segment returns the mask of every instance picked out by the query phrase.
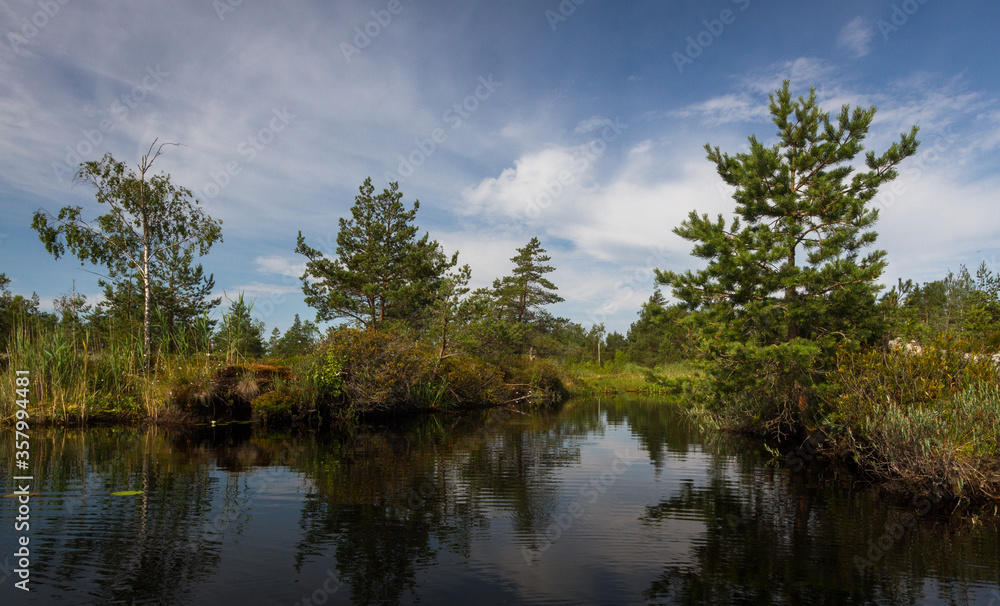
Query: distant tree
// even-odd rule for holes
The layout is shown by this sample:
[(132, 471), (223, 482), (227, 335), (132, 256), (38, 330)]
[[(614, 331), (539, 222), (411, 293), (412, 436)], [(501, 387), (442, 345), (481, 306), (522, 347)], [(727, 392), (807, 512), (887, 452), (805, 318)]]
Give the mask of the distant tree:
[(254, 358), (262, 356), (266, 349), (263, 338), (265, 327), (263, 322), (251, 316), (253, 301), (247, 304), (242, 293), (234, 300), (230, 300), (230, 306), (223, 314), (219, 328), (214, 338), (215, 349), (225, 353), (226, 359), (231, 361), (240, 357), (245, 358)]
[(221, 222), (212, 219), (199, 207), (190, 190), (172, 185), (169, 175), (146, 176), (165, 144), (157, 146), (155, 141), (141, 158), (137, 174), (107, 153), (101, 160), (82, 163), (75, 180), (95, 187), (98, 203), (107, 205), (109, 212), (90, 221), (84, 219), (82, 206), (65, 206), (54, 216), (43, 210), (34, 212), (32, 226), (38, 233), (48, 252), (59, 258), (68, 249), (83, 262), (89, 262), (107, 267), (111, 282), (136, 279), (143, 295), (142, 338), (148, 364), (152, 352), (151, 333), (154, 291), (165, 273), (171, 256), (185, 256), (189, 250), (204, 255), (221, 237)]
[(606, 335), (604, 345), (608, 360), (615, 360), (617, 352), (621, 351), (624, 353), (628, 344), (627, 338), (623, 335), (616, 331), (614, 331)]
[(629, 360), (638, 364), (650, 367), (663, 363), (676, 362), (694, 356), (695, 340), (692, 327), (685, 320), (689, 315), (682, 305), (669, 305), (657, 287), (648, 301), (644, 303), (639, 313), (639, 319), (631, 325), (627, 335), (627, 355)]
[(967, 299), (968, 308), (965, 315), (964, 330), (975, 346), (990, 352), (1000, 351), (1000, 274), (993, 274), (984, 261), (977, 270), (973, 288)]
[(352, 219), (340, 218), (335, 259), (328, 258), (319, 250), (309, 247), (299, 231), (296, 252), (309, 259), (301, 279), (306, 303), (317, 310), (316, 322), (345, 318), (367, 327), (376, 327), (388, 320), (420, 321), (439, 295), (446, 271), (457, 264), (457, 253), (448, 261), (437, 242), (430, 240), (428, 233), (417, 239), (418, 228), (413, 223), (420, 201), (415, 201), (412, 209), (406, 210), (396, 181), (377, 196), (369, 177), (360, 187), (351, 210)]
[(465, 309), (463, 305), (465, 296), (469, 293), (468, 283), (471, 278), (471, 268), (466, 264), (455, 270), (449, 272), (442, 281), (441, 288), (435, 307), (437, 320), (441, 327), (438, 363), (447, 355), (449, 340), (449, 327), (456, 318), (463, 319)]
[(54, 300), (54, 307), (59, 319), (59, 325), (74, 336), (83, 331), (84, 323), (86, 317), (90, 312), (90, 307), (86, 303), (86, 296), (76, 291), (74, 282), (72, 290), (68, 293), (62, 294), (59, 298)]
[(55, 325), (56, 319), (54, 315), (40, 310), (40, 300), (36, 292), (30, 297), (12, 294), (8, 289), (11, 280), (4, 274), (0, 272), (0, 346), (6, 347), (8, 338), (16, 326), (28, 323), (37, 323), (43, 326), (50, 327)]
[(13, 329), (13, 315), (11, 312), (11, 305), (13, 297), (8, 288), (11, 281), (4, 273), (0, 273), (0, 346), (6, 347), (8, 337)]
[(452, 342), (457, 343), (460, 350), (486, 359), (497, 360), (527, 351), (527, 338), (528, 326), (516, 323), (504, 318), (502, 314), (503, 310), (491, 289), (479, 287), (462, 300), (456, 316), (462, 319), (453, 332)]
[[(884, 250), (868, 250), (878, 236), (872, 229), (879, 212), (870, 205), (880, 186), (897, 177), (897, 165), (917, 151), (917, 126), (879, 156), (869, 151), (865, 157), (866, 171), (851, 164), (862, 148), (876, 110), (844, 107), (835, 122), (818, 105), (814, 88), (807, 98), (792, 99), (788, 81), (770, 97), (770, 111), (777, 130), (777, 143), (767, 147), (751, 135), (748, 151), (731, 156), (707, 145), (708, 159), (715, 163), (724, 182), (735, 188), (736, 217), (728, 224), (720, 214), (716, 221), (694, 212), (673, 232), (694, 243), (693, 254), (708, 262), (704, 270), (683, 272), (657, 271), (658, 282), (672, 287), (674, 295), (690, 308), (712, 314), (710, 359), (715, 362), (719, 398), (744, 397), (770, 399), (779, 404), (787, 399), (804, 407), (810, 385), (822, 380), (823, 363), (818, 359), (839, 340), (870, 341), (882, 338), (886, 331), (875, 298), (886, 262)], [(749, 393), (751, 383), (764, 391)]]
[(267, 352), (272, 355), (274, 355), (281, 337), (281, 332), (279, 328), (275, 327), (272, 330), (270, 337), (267, 344)]
[(316, 342), (319, 336), (319, 331), (316, 325), (309, 321), (302, 322), (298, 314), (295, 314), (293, 323), (283, 335), (279, 336), (280, 332), (275, 327), (268, 349), (268, 353), (273, 356), (280, 357), (291, 357), (305, 354)]
[(914, 286), (910, 280), (900, 285), (902, 300), (898, 312), (902, 317), (902, 332), (905, 337), (921, 340), (944, 334), (950, 334), (963, 337), (973, 348), (995, 350), (1000, 347), (1000, 276), (993, 274), (986, 264), (981, 263), (974, 278), (963, 264), (956, 273), (950, 271), (944, 279), (925, 283), (921, 286)]
[(546, 305), (563, 301), (563, 298), (556, 294), (557, 287), (543, 275), (555, 270), (554, 266), (546, 265), (551, 259), (545, 252), (537, 237), (533, 237), (526, 246), (517, 249), (517, 255), (510, 259), (515, 265), (512, 275), (496, 280), (493, 285), (494, 294), (505, 316), (518, 323), (528, 323), (538, 318), (537, 313)]
[(603, 366), (603, 363), (608, 360), (607, 352), (604, 347), (604, 338), (606, 333), (606, 329), (603, 323), (592, 325), (592, 326), (585, 336), (586, 343), (593, 354), (593, 358), (599, 364)]
[(193, 263), (195, 250), (193, 246), (185, 245), (172, 248), (165, 252), (163, 262), (156, 267), (153, 298), (158, 315), (161, 319), (160, 328), (163, 339), (170, 343), (171, 349), (177, 349), (178, 343), (198, 319), (208, 316), (221, 302), (221, 297), (212, 298), (211, 294), (215, 287), (214, 274), (205, 275), (202, 265)]

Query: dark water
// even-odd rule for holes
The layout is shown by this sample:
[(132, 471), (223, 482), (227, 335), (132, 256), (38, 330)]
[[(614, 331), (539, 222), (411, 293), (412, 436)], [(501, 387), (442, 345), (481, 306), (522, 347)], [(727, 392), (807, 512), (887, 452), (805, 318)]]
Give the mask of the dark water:
[[(0, 498), (0, 604), (483, 604), (506, 603), (549, 604), (1000, 604), (1000, 531), (995, 520), (956, 523), (939, 514), (922, 514), (921, 502), (891, 502), (827, 470), (822, 477), (766, 464), (767, 457), (750, 442), (695, 430), (668, 404), (632, 399), (574, 400), (555, 413), (496, 411), (476, 416), (424, 418), (397, 426), (362, 430), (338, 438), (254, 433), (247, 425), (207, 428), (191, 434), (158, 429), (33, 431), (31, 440), (33, 495), (30, 501), (30, 594), (15, 588), (17, 499)], [(14, 462), (12, 440), (5, 429), (0, 455)], [(3, 494), (13, 492), (11, 465), (3, 464)], [(143, 490), (140, 496), (111, 496), (124, 490)]]

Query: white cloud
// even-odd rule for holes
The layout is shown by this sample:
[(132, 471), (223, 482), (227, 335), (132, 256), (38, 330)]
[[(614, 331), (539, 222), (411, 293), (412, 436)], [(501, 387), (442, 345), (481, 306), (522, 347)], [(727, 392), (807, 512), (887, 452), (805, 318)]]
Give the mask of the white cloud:
[(743, 122), (765, 118), (769, 115), (767, 103), (753, 97), (746, 92), (728, 94), (712, 98), (700, 103), (692, 104), (670, 113), (671, 116), (684, 119), (689, 118), (700, 118), (702, 122), (715, 126), (738, 122)]
[(255, 261), (258, 271), (265, 273), (282, 275), (297, 279), (304, 273), (306, 265), (305, 261), (297, 259), (291, 259), (277, 255), (256, 257)]
[[(460, 250), (482, 286), (507, 273), (516, 248), (537, 234), (556, 259), (561, 292), (576, 309), (593, 310), (612, 300), (628, 320), (651, 289), (650, 266), (682, 269), (694, 265), (689, 245), (670, 232), (691, 211), (728, 213), (732, 203), (701, 147), (706, 140), (732, 153), (743, 151), (747, 134), (772, 139), (767, 96), (789, 78), (796, 96), (815, 84), (822, 107), (836, 113), (842, 104), (879, 107), (866, 147), (881, 152), (912, 124), (920, 124), (924, 147), (941, 135), (958, 137), (939, 162), (926, 165), (920, 178), (883, 217), (884, 235), (894, 268), (934, 249), (909, 244), (907, 237), (953, 248), (938, 259), (989, 235), (989, 186), (1000, 136), (1000, 116), (989, 84), (970, 86), (962, 78), (915, 71), (912, 63), (897, 65), (903, 79), (888, 82), (862, 71), (870, 62), (831, 63), (811, 56), (761, 64), (757, 47), (746, 49), (747, 73), (714, 73), (694, 103), (671, 104), (673, 82), (636, 77), (650, 68), (640, 63), (610, 73), (588, 57), (552, 63), (559, 71), (542, 71), (547, 59), (524, 60), (538, 49), (520, 39), (504, 49), (526, 54), (466, 53), (486, 41), (463, 36), (451, 13), (408, 9), (348, 63), (338, 46), (370, 18), (371, 8), (358, 0), (257, 11), (241, 5), (221, 22), (209, 4), (156, 4), (143, 11), (108, 12), (109, 5), (66, 4), (20, 56), (0, 44), (0, 146), (5, 194), (12, 191), (4, 224), (25, 224), (31, 209), (79, 203), (93, 211), (93, 191), (56, 180), (51, 167), (111, 115), (108, 107), (142, 81), (148, 67), (159, 65), (170, 74), (102, 140), (87, 160), (109, 151), (132, 166), (154, 137), (186, 144), (171, 150), (157, 162), (178, 184), (192, 189), (213, 217), (224, 220), (225, 241), (207, 259), (220, 283), (268, 300), (275, 294), (293, 300), (305, 262), (290, 253), (298, 229), (313, 246), (333, 240), (363, 177), (372, 175), (376, 184), (437, 127), (449, 136), (402, 185), (406, 200), (422, 199), (418, 223), (449, 250)], [(445, 112), (474, 91), (481, 73), (504, 83), (454, 130), (442, 119)], [(872, 51), (872, 29), (860, 19), (833, 21), (832, 36), (853, 57)], [(274, 109), (286, 108), (297, 117), (249, 161), (238, 146), (267, 125)], [(35, 4), (22, 2), (16, 10), (0, 11), (0, 31), (10, 31)], [(605, 126), (617, 114), (634, 125), (615, 141), (600, 140)], [(201, 195), (216, 177), (229, 182), (215, 198)], [(951, 215), (938, 219), (934, 204), (946, 204)], [(230, 162), (239, 162), (238, 173), (226, 174)], [(597, 82), (613, 82), (618, 88), (601, 89)], [(938, 224), (947, 226), (948, 236), (933, 231)], [(621, 105), (621, 86), (632, 92)], [(599, 50), (591, 39), (581, 51)], [(900, 179), (911, 178), (907, 162)]]
[(983, 256), (976, 257), (977, 251), (1000, 249), (1000, 235), (995, 221), (983, 219), (995, 216), (995, 193), (1000, 187), (1000, 180), (995, 177), (985, 181), (970, 182), (954, 171), (948, 162), (904, 168), (896, 182), (882, 190), (874, 202), (880, 209), (880, 218), (876, 230), (880, 235), (877, 246), (887, 249), (890, 263), (886, 276), (888, 282), (894, 283), (896, 278), (911, 278), (919, 282), (940, 279), (950, 270), (957, 270), (960, 263), (976, 266)]
[(610, 120), (601, 116), (593, 116), (589, 118), (581, 121), (577, 125), (573, 131), (577, 134), (586, 134), (598, 129), (609, 124)]
[(530, 129), (525, 124), (515, 122), (505, 125), (499, 132), (499, 134), (504, 137), (517, 140), (525, 137), (530, 133)]
[[(502, 237), (477, 239), (473, 236), (441, 238), (456, 244), (472, 267), (488, 266), (490, 279), (509, 273), (509, 257), (532, 236), (538, 236), (551, 255), (558, 270), (552, 278), (567, 301), (573, 302), (578, 322), (607, 321), (610, 329), (624, 330), (639, 306), (653, 290), (653, 269), (680, 269), (690, 264), (690, 245), (670, 231), (693, 210), (714, 214), (732, 208), (728, 190), (722, 186), (711, 163), (690, 157), (687, 145), (675, 146), (644, 140), (630, 146), (623, 155), (597, 157), (582, 171), (574, 174), (580, 178), (562, 185), (562, 195), (550, 196), (560, 171), (571, 171), (585, 146), (572, 148), (554, 146), (522, 156), (498, 176), (487, 178), (465, 192), (469, 212), (478, 216), (487, 213), (502, 216), (524, 227), (520, 232), (506, 231)], [(668, 175), (658, 168), (667, 165), (676, 167)], [(597, 163), (608, 176), (598, 179)], [(548, 244), (559, 243), (557, 251)], [(533, 199), (545, 204), (530, 204)]]
[(820, 59), (809, 57), (800, 57), (793, 60), (772, 64), (756, 72), (751, 73), (743, 79), (743, 85), (752, 92), (767, 95), (781, 88), (783, 80), (789, 80), (793, 91), (821, 82), (828, 82), (833, 74), (834, 70), (833, 66)]
[(872, 41), (875, 31), (873, 25), (863, 17), (859, 16), (852, 20), (842, 28), (838, 36), (838, 45), (847, 50), (855, 58), (860, 58), (865, 56), (871, 52), (872, 48)]
[[(653, 268), (681, 270), (698, 264), (690, 255), (691, 245), (671, 232), (692, 211), (732, 218), (731, 189), (721, 182), (713, 164), (689, 153), (700, 146), (694, 141), (659, 142), (649, 139), (634, 143), (614, 160), (602, 158), (602, 171), (590, 171), (587, 183), (552, 201), (530, 224), (549, 240), (570, 243), (563, 252), (561, 293), (577, 302), (593, 321), (609, 318), (612, 326), (620, 326), (653, 289)], [(995, 115), (978, 92), (965, 90), (960, 83), (910, 78), (886, 85), (892, 90), (867, 91), (848, 88), (835, 82), (817, 93), (821, 103), (835, 114), (843, 104), (879, 107), (867, 147), (880, 153), (915, 121), (935, 126), (922, 132), (921, 154), (902, 163), (899, 180), (883, 188), (879, 202), (890, 201), (877, 228), (881, 235), (877, 245), (889, 251), (890, 269), (885, 278), (914, 277), (923, 280), (936, 279), (968, 251), (1000, 247), (1000, 238), (994, 222), (981, 220), (991, 215), (998, 183), (978, 181), (967, 177), (982, 161), (975, 162), (975, 151), (994, 143)], [(485, 179), (469, 192), (481, 207), (491, 207), (496, 212), (515, 212), (523, 208), (517, 204), (536, 194), (568, 160), (568, 148), (554, 147), (521, 157), (498, 177)], [(766, 108), (748, 91), (716, 97), (674, 112), (674, 118), (697, 117), (718, 127), (723, 139), (752, 133), (734, 123), (766, 116)], [(979, 132), (941, 127), (948, 124), (966, 124), (977, 118), (992, 127)]]
[(577, 195), (587, 186), (594, 163), (599, 157), (599, 146), (583, 145), (569, 147), (552, 145), (540, 151), (530, 153), (516, 160), (513, 167), (505, 169), (496, 177), (488, 177), (475, 186), (467, 189), (463, 193), (465, 212), (496, 214), (529, 222), (564, 197)]

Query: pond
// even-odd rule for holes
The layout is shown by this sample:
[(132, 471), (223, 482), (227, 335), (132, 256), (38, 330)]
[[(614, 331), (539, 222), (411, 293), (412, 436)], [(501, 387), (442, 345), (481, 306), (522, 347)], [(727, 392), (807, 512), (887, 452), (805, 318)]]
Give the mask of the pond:
[[(249, 425), (229, 425), (179, 432), (159, 428), (32, 431), (30, 532), (16, 532), (17, 498), (0, 498), (0, 604), (510, 604), (1000, 604), (1000, 525), (990, 516), (973, 523), (926, 511), (919, 500), (890, 500), (833, 469), (812, 472), (775, 464), (754, 442), (694, 428), (673, 405), (643, 398), (577, 399), (550, 411), (495, 410), (460, 416), (429, 416), (334, 436), (255, 432)], [(25, 533), (30, 539), (29, 593), (17, 589), (17, 540)], [(1, 447), (5, 460), (14, 461), (12, 441), (6, 435)], [(14, 491), (12, 474), (4, 470), (4, 494)]]

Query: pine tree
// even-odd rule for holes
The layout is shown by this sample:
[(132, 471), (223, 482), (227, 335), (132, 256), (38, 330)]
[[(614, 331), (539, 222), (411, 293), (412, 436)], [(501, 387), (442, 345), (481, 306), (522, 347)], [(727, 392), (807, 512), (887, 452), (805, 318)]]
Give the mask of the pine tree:
[(396, 182), (376, 196), (369, 177), (362, 185), (351, 209), (352, 219), (340, 218), (337, 239), (336, 259), (331, 259), (306, 244), (300, 231), (298, 237), (296, 251), (309, 259), (301, 280), (306, 303), (317, 310), (316, 322), (346, 318), (366, 327), (375, 327), (388, 320), (420, 321), (437, 298), (446, 272), (457, 263), (457, 253), (448, 261), (437, 242), (429, 240), (429, 234), (417, 239), (418, 228), (413, 223), (420, 201), (415, 201), (412, 209), (406, 210)]
[(309, 321), (302, 322), (298, 314), (295, 314), (293, 323), (282, 336), (276, 327), (272, 334), (268, 349), (269, 355), (280, 357), (291, 357), (305, 354), (316, 342), (319, 332), (315, 324)]
[[(195, 250), (190, 246), (180, 245), (160, 252), (156, 257), (157, 261), (151, 268), (151, 339), (154, 349), (163, 346), (176, 352), (182, 343), (190, 343), (191, 329), (199, 319), (209, 314), (221, 301), (221, 297), (209, 298), (215, 287), (214, 275), (205, 275), (202, 264), (193, 264)], [(142, 280), (137, 272), (130, 272), (115, 281), (98, 280), (98, 285), (104, 288), (104, 300), (98, 305), (118, 327), (132, 326), (142, 318), (143, 308)]]
[(851, 163), (860, 152), (876, 110), (843, 107), (835, 122), (818, 105), (814, 88), (807, 98), (792, 99), (788, 82), (770, 97), (770, 110), (777, 129), (777, 142), (769, 147), (749, 136), (750, 151), (732, 156), (708, 145), (704, 146), (726, 184), (735, 187), (736, 217), (728, 225), (721, 214), (716, 221), (694, 212), (673, 232), (694, 243), (693, 254), (707, 261), (706, 269), (681, 273), (657, 271), (658, 283), (672, 286), (674, 295), (690, 307), (712, 315), (709, 332), (715, 345), (708, 356), (718, 364), (716, 376), (731, 394), (746, 395), (749, 383), (761, 387), (764, 399), (789, 397), (803, 407), (807, 399), (807, 387), (820, 379), (825, 354), (828, 360), (832, 345), (840, 340), (872, 341), (882, 337), (886, 331), (877, 307), (878, 280), (886, 265), (884, 250), (869, 250), (878, 236), (872, 229), (879, 212), (869, 204), (881, 186), (897, 177), (897, 165), (917, 151), (916, 126), (880, 156), (868, 151), (863, 171)]
[(543, 306), (565, 300), (554, 292), (558, 288), (543, 275), (554, 271), (555, 267), (544, 264), (551, 260), (542, 247), (537, 237), (533, 237), (526, 246), (517, 249), (517, 255), (510, 259), (515, 265), (512, 275), (496, 280), (493, 285), (494, 295), (501, 305), (505, 317), (517, 323), (529, 323), (538, 318), (538, 313)]
[(265, 327), (263, 321), (252, 318), (253, 300), (247, 305), (241, 292), (236, 299), (231, 301), (228, 310), (224, 313), (219, 329), (214, 338), (214, 345), (216, 349), (225, 353), (227, 361), (231, 362), (239, 358), (254, 358), (263, 355), (266, 349), (263, 339)]
[(684, 321), (688, 314), (679, 304), (669, 305), (657, 287), (647, 302), (643, 304), (637, 321), (631, 325), (627, 334), (627, 353), (630, 360), (643, 366), (653, 367), (660, 363), (680, 361), (691, 356), (694, 344), (689, 328)]

